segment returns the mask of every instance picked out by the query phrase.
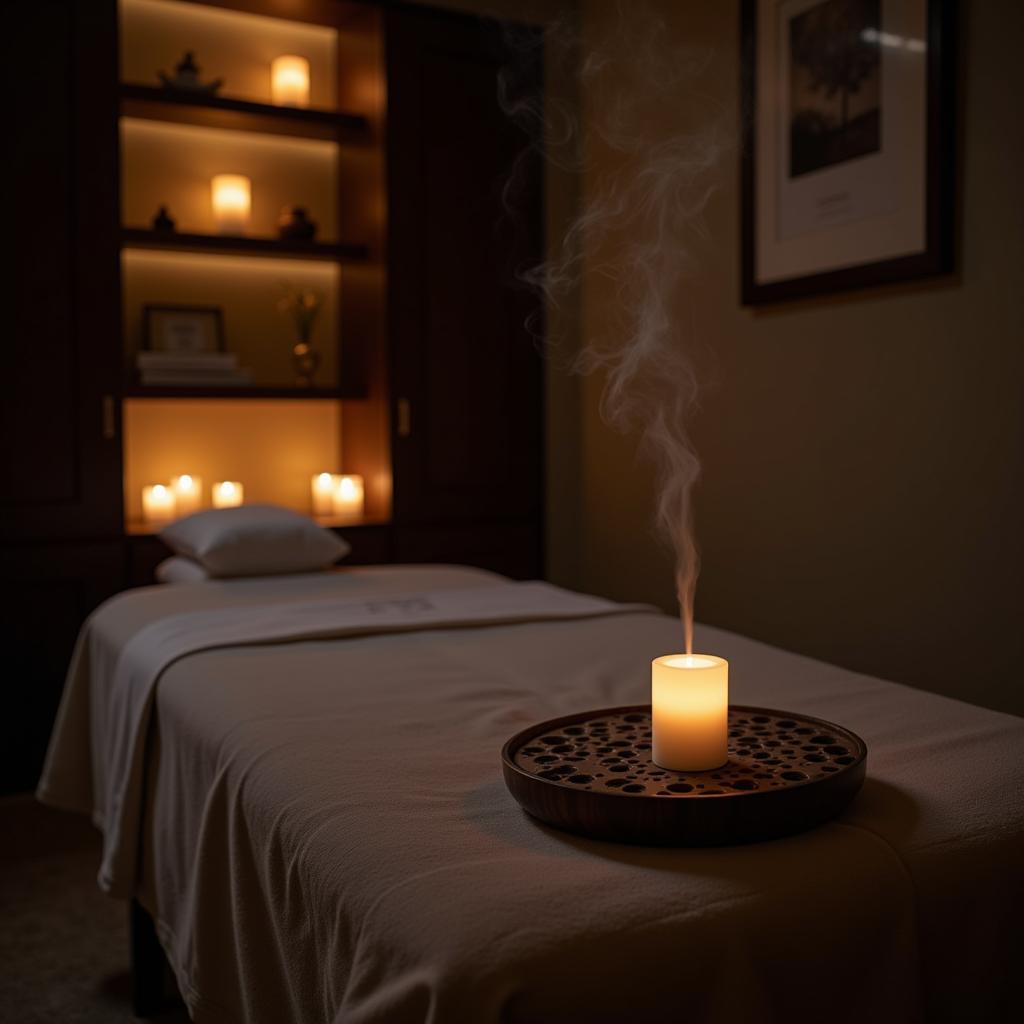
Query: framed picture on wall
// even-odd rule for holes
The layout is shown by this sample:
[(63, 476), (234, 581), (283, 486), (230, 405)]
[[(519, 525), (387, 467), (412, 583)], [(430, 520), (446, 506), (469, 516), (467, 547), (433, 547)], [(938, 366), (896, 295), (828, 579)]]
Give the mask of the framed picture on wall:
[(954, 229), (954, 0), (743, 0), (741, 53), (744, 142), (742, 153), (742, 303), (753, 305), (946, 273), (953, 269)]
[(143, 308), (143, 348), (147, 351), (180, 354), (216, 353), (225, 351), (223, 313), (219, 307), (196, 307), (146, 304)]

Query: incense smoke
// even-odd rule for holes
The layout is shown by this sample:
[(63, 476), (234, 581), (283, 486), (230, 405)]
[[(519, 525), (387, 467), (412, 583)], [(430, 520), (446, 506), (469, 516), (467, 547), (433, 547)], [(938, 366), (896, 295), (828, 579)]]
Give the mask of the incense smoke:
[[(641, 3), (618, 4), (618, 25), (605, 41), (580, 40), (559, 23), (543, 32), (548, 63), (576, 60), (586, 108), (582, 129), (571, 106), (518, 88), (514, 68), (501, 79), (500, 98), (504, 109), (559, 166), (583, 176), (581, 211), (544, 263), (520, 272), (521, 278), (543, 292), (549, 304), (559, 307), (578, 286), (609, 289), (616, 297), (616, 314), (583, 340), (570, 365), (578, 373), (604, 372), (601, 418), (618, 431), (637, 434), (639, 449), (656, 468), (656, 523), (675, 551), (676, 587), (688, 654), (692, 652), (694, 599), (699, 563), (691, 496), (701, 468), (690, 438), (689, 421), (698, 404), (697, 343), (687, 318), (697, 250), (707, 239), (702, 213), (715, 190), (722, 156), (731, 150), (733, 133), (721, 105), (697, 93), (696, 84), (710, 57), (672, 44), (666, 24)], [(506, 187), (506, 201), (513, 205), (517, 184), (514, 172)], [(511, 38), (524, 60), (539, 58), (525, 52), (530, 44)]]

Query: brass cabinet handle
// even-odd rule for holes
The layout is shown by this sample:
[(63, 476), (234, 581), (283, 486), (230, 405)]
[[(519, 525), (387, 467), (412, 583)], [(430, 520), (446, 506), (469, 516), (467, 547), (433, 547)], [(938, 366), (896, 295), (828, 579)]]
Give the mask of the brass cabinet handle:
[(104, 440), (113, 440), (116, 436), (116, 424), (114, 398), (111, 394), (107, 394), (102, 397), (102, 435)]
[(399, 437), (406, 438), (410, 436), (411, 432), (411, 407), (408, 399), (400, 398), (397, 402), (397, 432)]

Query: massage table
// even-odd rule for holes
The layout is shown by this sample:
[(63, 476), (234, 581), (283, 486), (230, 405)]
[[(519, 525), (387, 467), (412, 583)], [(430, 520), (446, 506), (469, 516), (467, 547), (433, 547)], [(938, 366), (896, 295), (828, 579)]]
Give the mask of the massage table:
[(718, 629), (698, 625), (696, 648), (729, 659), (731, 701), (821, 716), (858, 732), (869, 747), (866, 783), (846, 812), (825, 826), (780, 840), (721, 848), (651, 848), (595, 841), (552, 829), (525, 815), (503, 785), (499, 751), (508, 736), (537, 721), (586, 709), (649, 702), (650, 660), (680, 648), (680, 622), (645, 606), (618, 605), (461, 567), (378, 568), (143, 588), (117, 596), (92, 615), (80, 636), (38, 793), (46, 803), (89, 814), (105, 834), (100, 884), (111, 896), (135, 901), (152, 923), (194, 1021), (354, 1024), (795, 1021), (996, 1021), (1013, 1015), (1024, 906), (1024, 721), (797, 656)]

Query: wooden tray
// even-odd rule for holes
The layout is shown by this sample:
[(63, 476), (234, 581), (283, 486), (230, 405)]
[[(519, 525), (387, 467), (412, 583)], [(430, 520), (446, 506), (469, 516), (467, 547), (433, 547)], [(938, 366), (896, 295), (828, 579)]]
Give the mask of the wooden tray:
[(556, 828), (595, 838), (648, 845), (693, 846), (725, 845), (775, 838), (812, 828), (839, 814), (860, 789), (865, 776), (867, 749), (863, 740), (849, 730), (817, 718), (759, 707), (729, 706), (729, 762), (720, 769), (702, 772), (678, 772), (662, 768), (651, 760), (651, 710), (649, 704), (588, 711), (543, 722), (517, 733), (502, 749), (504, 779), (511, 793), (529, 814)]

